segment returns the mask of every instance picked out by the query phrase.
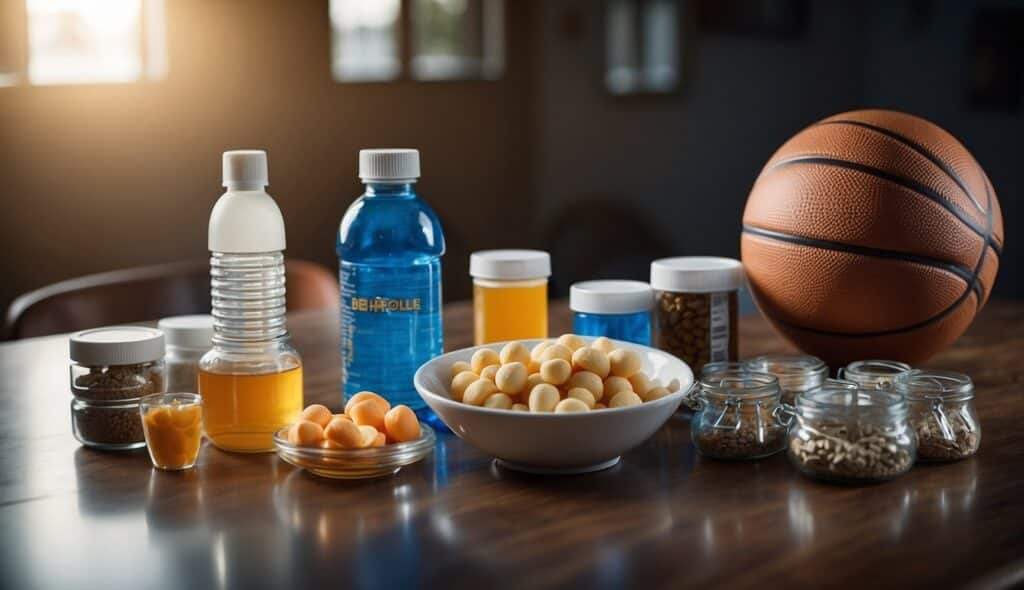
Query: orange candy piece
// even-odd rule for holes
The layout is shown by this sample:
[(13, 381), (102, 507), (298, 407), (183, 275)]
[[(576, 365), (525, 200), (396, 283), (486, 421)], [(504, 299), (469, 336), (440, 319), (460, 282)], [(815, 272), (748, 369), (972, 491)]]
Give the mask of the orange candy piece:
[(398, 442), (404, 442), (417, 439), (420, 434), (420, 424), (415, 414), (411, 409), (404, 405), (398, 405), (391, 409), (384, 417), (385, 429), (389, 439)]

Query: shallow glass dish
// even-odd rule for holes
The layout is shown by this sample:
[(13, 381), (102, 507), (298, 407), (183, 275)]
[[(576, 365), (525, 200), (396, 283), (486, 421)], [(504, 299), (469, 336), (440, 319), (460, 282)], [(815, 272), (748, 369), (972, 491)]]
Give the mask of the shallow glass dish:
[(417, 462), (422, 459), (433, 450), (436, 438), (434, 432), (428, 425), (421, 423), (420, 437), (412, 441), (388, 444), (384, 446), (354, 449), (330, 449), (293, 445), (287, 441), (288, 426), (280, 429), (274, 434), (274, 442), (278, 456), (288, 463), (322, 477), (336, 479), (360, 479), (380, 477), (395, 474), (404, 466)]

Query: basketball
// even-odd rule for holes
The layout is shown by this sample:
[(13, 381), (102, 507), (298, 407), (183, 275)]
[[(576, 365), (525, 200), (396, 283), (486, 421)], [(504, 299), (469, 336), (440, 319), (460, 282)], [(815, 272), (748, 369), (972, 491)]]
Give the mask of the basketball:
[(935, 124), (910, 114), (883, 110), (862, 110), (838, 114), (811, 125), (786, 142), (765, 165), (749, 196), (744, 213), (741, 243), (742, 258), (756, 304), (774, 327), (797, 347), (834, 365), (865, 358), (897, 359), (912, 364), (922, 362), (950, 346), (966, 329), (988, 298), (996, 277), (1004, 239), (1002, 216), (995, 191), (981, 166), (958, 140)]

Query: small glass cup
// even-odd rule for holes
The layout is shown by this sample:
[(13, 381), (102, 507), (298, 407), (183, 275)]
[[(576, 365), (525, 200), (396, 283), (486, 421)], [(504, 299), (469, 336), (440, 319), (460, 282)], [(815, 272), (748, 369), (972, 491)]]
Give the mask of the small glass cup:
[(202, 396), (192, 393), (162, 393), (146, 396), (140, 399), (139, 405), (147, 447), (154, 467), (165, 470), (177, 470), (188, 469), (194, 466), (201, 445), (202, 419)]

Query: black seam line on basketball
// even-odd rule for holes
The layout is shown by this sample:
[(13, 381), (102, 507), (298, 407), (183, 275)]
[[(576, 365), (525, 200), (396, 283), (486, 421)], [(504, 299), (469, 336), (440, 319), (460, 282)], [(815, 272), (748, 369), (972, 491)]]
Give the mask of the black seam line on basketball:
[[(931, 317), (911, 325), (889, 330), (870, 332), (854, 332), (856, 333), (824, 330), (806, 327), (772, 317), (771, 320), (791, 328), (821, 335), (849, 338), (867, 338), (889, 336), (914, 331), (944, 318), (954, 311), (965, 302), (973, 291), (968, 290), (945, 309)], [(976, 306), (981, 305), (978, 299)]]
[(994, 190), (987, 175), (983, 174), (983, 178), (985, 185), (986, 197), (988, 205), (987, 209), (988, 211), (989, 238), (987, 242), (992, 248), (997, 257), (997, 258), (1002, 256), (1002, 245), (996, 242), (994, 237), (992, 234), (993, 225), (992, 220), (992, 194)]
[[(905, 145), (930, 161), (946, 174), (964, 193), (978, 209), (982, 210), (981, 205), (968, 188), (963, 180), (956, 174), (954, 170), (937, 156), (925, 147), (900, 134), (885, 128), (859, 121), (842, 119), (838, 120), (821, 121), (818, 125), (840, 124), (861, 127), (887, 136)], [(988, 211), (987, 207), (984, 211)]]
[(864, 256), (889, 259), (921, 265), (946, 271), (962, 279), (971, 288), (972, 274), (970, 270), (955, 264), (937, 259), (896, 251), (859, 246), (773, 231), (746, 224), (743, 224), (743, 232), (770, 239), (804, 246), (835, 251)]
[(919, 194), (937, 203), (955, 216), (970, 229), (983, 238), (988, 239), (985, 230), (962, 211), (948, 202), (944, 197), (926, 186), (913, 180), (895, 175), (873, 167), (853, 162), (826, 157), (812, 156), (801, 156), (779, 162), (771, 167), (772, 171), (793, 165), (804, 164), (818, 164), (849, 169), (877, 177), (892, 182)]

